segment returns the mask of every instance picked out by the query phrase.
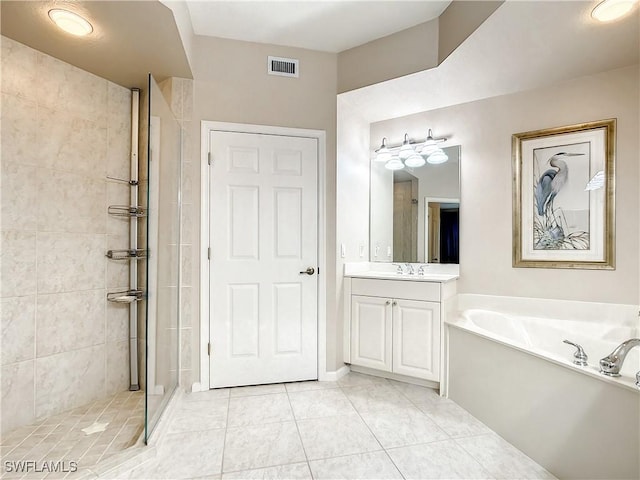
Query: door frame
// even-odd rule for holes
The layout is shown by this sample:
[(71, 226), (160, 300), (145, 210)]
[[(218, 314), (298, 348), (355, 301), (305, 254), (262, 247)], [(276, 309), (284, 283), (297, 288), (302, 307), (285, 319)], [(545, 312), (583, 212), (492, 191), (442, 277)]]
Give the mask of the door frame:
[(326, 238), (327, 227), (326, 220), (327, 205), (326, 184), (326, 131), (318, 130), (249, 124), (243, 124), (202, 120), (201, 125), (201, 192), (200, 197), (201, 207), (200, 230), (200, 350), (200, 372), (199, 381), (193, 382), (192, 391), (207, 391), (210, 387), (210, 357), (208, 353), (208, 347), (210, 340), (210, 304), (209, 291), (210, 265), (208, 257), (208, 249), (210, 245), (209, 231), (210, 168), (208, 159), (210, 131), (219, 131), (239, 133), (275, 135), (293, 137), (302, 137), (316, 139), (318, 144), (317, 182), (318, 226), (318, 290), (317, 319), (318, 336), (317, 355), (318, 380), (326, 380), (331, 376), (326, 367), (326, 327), (327, 271)]
[(429, 203), (456, 203), (460, 204), (460, 198), (448, 197), (434, 197), (424, 196), (424, 213), (423, 211), (424, 218), (424, 255), (425, 263), (429, 263), (428, 255), (429, 229), (429, 224), (428, 207)]

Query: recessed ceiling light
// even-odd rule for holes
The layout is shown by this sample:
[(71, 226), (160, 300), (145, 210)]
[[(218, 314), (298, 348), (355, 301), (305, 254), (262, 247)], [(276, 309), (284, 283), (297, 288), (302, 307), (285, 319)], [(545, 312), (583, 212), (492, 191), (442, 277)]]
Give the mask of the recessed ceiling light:
[(591, 16), (598, 21), (605, 22), (613, 21), (622, 17), (631, 11), (637, 1), (638, 0), (604, 0), (593, 9)]
[(61, 29), (75, 36), (84, 36), (90, 34), (93, 30), (92, 25), (85, 19), (81, 16), (71, 11), (60, 9), (53, 9), (48, 12), (48, 14), (51, 20)]

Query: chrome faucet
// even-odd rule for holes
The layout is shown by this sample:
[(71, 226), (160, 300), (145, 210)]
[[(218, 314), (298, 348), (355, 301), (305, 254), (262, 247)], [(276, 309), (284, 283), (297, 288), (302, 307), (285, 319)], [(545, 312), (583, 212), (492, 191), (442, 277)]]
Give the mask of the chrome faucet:
[(413, 265), (410, 263), (405, 263), (405, 265), (407, 268), (407, 274), (412, 275), (416, 274), (415, 273)]
[(574, 359), (573, 364), (580, 366), (588, 366), (588, 357), (584, 350), (580, 345), (565, 339), (563, 343), (570, 345), (576, 348), (576, 352), (574, 354)]
[(610, 376), (620, 376), (620, 370), (629, 351), (633, 348), (640, 345), (640, 338), (633, 338), (635, 339), (630, 339), (624, 342), (614, 349), (614, 351), (606, 357), (602, 358), (599, 363), (600, 365), (600, 372), (605, 375)]

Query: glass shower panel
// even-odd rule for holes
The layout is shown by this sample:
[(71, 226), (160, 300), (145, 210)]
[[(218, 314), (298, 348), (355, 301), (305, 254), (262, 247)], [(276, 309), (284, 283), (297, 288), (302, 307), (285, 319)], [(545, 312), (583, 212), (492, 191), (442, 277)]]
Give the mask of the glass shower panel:
[(148, 93), (148, 132), (146, 172), (148, 213), (146, 229), (147, 261), (147, 289), (145, 334), (146, 348), (145, 382), (146, 402), (145, 441), (148, 439), (178, 384), (179, 360), (179, 302), (180, 215), (181, 141), (181, 129), (155, 80), (150, 74)]

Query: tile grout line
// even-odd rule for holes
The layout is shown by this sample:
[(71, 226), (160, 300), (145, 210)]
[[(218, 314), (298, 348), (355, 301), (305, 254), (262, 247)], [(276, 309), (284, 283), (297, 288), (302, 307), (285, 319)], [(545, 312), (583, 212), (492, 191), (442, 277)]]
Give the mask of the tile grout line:
[[(456, 445), (464, 451), (467, 455), (478, 463), (482, 468), (484, 470), (490, 475), (493, 477), (495, 477), (494, 473), (487, 468), (483, 462), (470, 452), (461, 444), (456, 440), (458, 439), (452, 439)], [(472, 438), (470, 437), (461, 437), (464, 438)]]
[(289, 394), (289, 390), (287, 388), (285, 383), (284, 386), (287, 398), (293, 419), (300, 442), (305, 458), (308, 470), (312, 480), (314, 479), (314, 475), (310, 465), (309, 457), (308, 456), (300, 431), (297, 418), (294, 411)]
[[(301, 464), (306, 462), (299, 461), (297, 462), (289, 462), (281, 464), (267, 465), (267, 466), (252, 468), (247, 468), (236, 470), (231, 470), (224, 473), (226, 474), (231, 474), (256, 470), (262, 470), (270, 468), (275, 468), (284, 466), (288, 466)], [(203, 478), (201, 477), (194, 477), (197, 478)]]
[[(448, 433), (441, 428), (437, 423), (421, 410), (417, 406), (408, 396), (387, 379), (386, 383), (381, 384), (384, 385), (388, 385), (402, 396), (408, 400), (411, 406), (418, 409), (419, 412), (429, 418), (439, 430), (441, 430), (448, 438), (445, 440), (435, 440), (431, 442), (425, 442), (409, 445), (404, 445), (395, 447), (391, 447), (388, 449), (382, 445), (360, 413), (356, 406), (351, 401), (345, 392), (343, 392), (352, 404), (355, 410), (358, 414), (363, 422), (371, 432), (376, 439), (391, 462), (403, 478), (406, 478), (400, 468), (396, 465), (388, 451), (393, 449), (411, 447), (419, 445), (425, 445), (442, 441), (453, 440)], [(340, 386), (342, 391), (344, 387)], [(429, 388), (428, 386), (423, 388)]]
[[(46, 451), (39, 454), (38, 461), (44, 460), (63, 443), (72, 442), (72, 446), (66, 448), (62, 458), (68, 457), (75, 447), (85, 439), (90, 437), (86, 435), (82, 436), (75, 436), (79, 429), (80, 424), (89, 422), (94, 423), (104, 412), (113, 407), (117, 397), (122, 396), (122, 391), (106, 398), (94, 401), (81, 407), (77, 407), (41, 420), (30, 427), (31, 433), (21, 440), (20, 446), (30, 437), (43, 437), (38, 443), (30, 447), (20, 458), (21, 459), (38, 448), (44, 443), (49, 444), (48, 440), (55, 439), (58, 434), (59, 439), (49, 446)], [(115, 439), (127, 425), (127, 420), (132, 417), (132, 410), (126, 408), (126, 402), (115, 406), (119, 413), (127, 412), (127, 419), (115, 434), (111, 442), (103, 447), (100, 457), (96, 463), (102, 459)], [(78, 457), (78, 462), (95, 446), (99, 436), (86, 443), (86, 447), (81, 448), (82, 452)], [(41, 435), (34, 434), (38, 429), (47, 426), (48, 433)], [(56, 430), (63, 425), (67, 427), (66, 432), (57, 434)], [(73, 414), (80, 409), (86, 413)], [(104, 406), (99, 409), (95, 408), (104, 402)], [(56, 418), (55, 422), (49, 423), (52, 418)], [(94, 409), (99, 411), (90, 413)], [(126, 397), (131, 398), (132, 394)], [(137, 413), (136, 409), (133, 413)]]
[[(387, 457), (391, 463), (396, 469), (402, 478), (406, 480), (406, 478), (407, 478), (398, 465), (394, 461), (392, 456), (390, 455), (388, 450), (383, 446), (384, 453)], [(413, 405), (410, 398), (405, 395), (397, 388), (390, 382), (386, 382), (390, 384), (393, 389), (402, 395)], [(368, 423), (362, 419), (363, 422)], [(420, 409), (417, 410), (420, 411)]]
[[(497, 433), (490, 429), (490, 431), (476, 434), (456, 437), (452, 436), (439, 425), (432, 417), (432, 415), (426, 413), (421, 410), (416, 402), (415, 402), (399, 388), (398, 388), (391, 382), (392, 387), (411, 402), (411, 404), (424, 414), (427, 417), (445, 434), (450, 438), (440, 441), (452, 441), (467, 454), (487, 473), (492, 477), (494, 477), (494, 475), (481, 459), (478, 458), (466, 449), (458, 440), (473, 438), (483, 436), (489, 436), (493, 435), (497, 436), (503, 440)], [(437, 443), (438, 441), (423, 443), (415, 445), (426, 445), (432, 443)], [(456, 403), (452, 401), (451, 402), (459, 407), (460, 406)], [(479, 420), (472, 415), (475, 420)], [(395, 448), (404, 448), (402, 447), (392, 447)]]
[[(99, 458), (96, 462), (96, 464), (99, 463), (107, 452), (107, 451), (115, 441), (116, 439), (125, 428), (128, 425), (126, 420), (113, 436), (111, 442), (105, 446)], [(115, 396), (109, 403), (102, 411), (97, 417), (94, 423), (97, 422), (104, 413), (113, 403)], [(99, 437), (97, 437), (95, 441), (90, 448), (85, 453), (81, 458), (83, 458), (89, 450), (95, 446), (97, 441)], [(127, 420), (132, 416), (129, 414)], [(106, 423), (111, 423), (110, 421)]]
[[(407, 399), (413, 407), (417, 409), (420, 413), (429, 419), (437, 428), (439, 430), (450, 439), (454, 438), (442, 427), (440, 425), (430, 414), (428, 414), (421, 409), (416, 402), (415, 402), (399, 388), (395, 385), (389, 381), (390, 384), (396, 391)], [(435, 390), (428, 387), (422, 387), (428, 389)], [(419, 384), (415, 386), (421, 387)], [(393, 448), (398, 448), (397, 446)]]
[(223, 441), (222, 445), (222, 449), (220, 469), (220, 473), (221, 479), (224, 472), (224, 454), (225, 454), (227, 434), (229, 426), (229, 414), (231, 397), (231, 393), (229, 390), (229, 395), (227, 398), (227, 412), (225, 420), (225, 429)]
[(403, 479), (407, 479), (403, 473), (400, 469), (395, 463), (386, 449), (381, 443), (377, 437), (370, 428), (356, 407), (346, 394), (344, 391), (342, 386), (339, 386), (342, 392), (352, 405), (355, 411), (356, 411), (363, 422), (367, 427), (382, 448), (382, 450), (397, 471)]
[[(345, 396), (360, 419), (366, 427), (376, 441), (380, 446), (382, 450), (404, 480), (406, 478), (402, 471), (398, 467), (393, 460), (385, 448), (366, 422), (362, 416), (360, 412), (347, 395), (344, 391), (343, 387), (339, 386), (341, 392)], [(374, 453), (372, 452), (363, 452), (366, 453)]]

